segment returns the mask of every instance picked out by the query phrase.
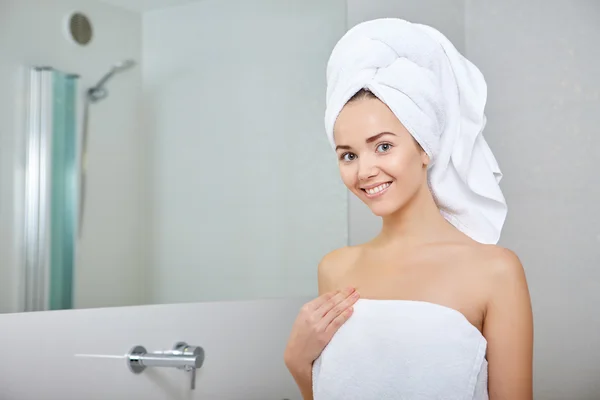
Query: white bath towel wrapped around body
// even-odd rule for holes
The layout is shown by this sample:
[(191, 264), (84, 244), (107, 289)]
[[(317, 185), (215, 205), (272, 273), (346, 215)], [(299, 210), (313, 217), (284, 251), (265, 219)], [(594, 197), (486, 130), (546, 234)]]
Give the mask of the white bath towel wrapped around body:
[(417, 301), (360, 299), (355, 305), (355, 310), (352, 316), (339, 330), (313, 366), (313, 399), (318, 400), (487, 400), (488, 365), (485, 358), (487, 342), (481, 333), (458, 311), (431, 303)]

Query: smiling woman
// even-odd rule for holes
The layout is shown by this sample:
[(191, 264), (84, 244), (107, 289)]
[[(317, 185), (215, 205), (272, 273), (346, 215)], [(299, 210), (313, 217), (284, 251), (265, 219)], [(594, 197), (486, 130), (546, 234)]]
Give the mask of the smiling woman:
[(441, 33), (430, 28), (395, 19), (369, 21), (355, 26), (336, 45), (329, 60), (326, 123), (328, 137), (337, 154), (340, 174), (346, 187), (384, 221), (380, 234), (367, 243), (341, 248), (325, 256), (319, 266), (319, 298), (307, 303), (300, 314), (287, 347), (286, 362), (306, 398), (327, 399), (457, 398), (476, 400), (499, 399), (528, 400), (532, 398), (532, 316), (527, 284), (520, 260), (509, 250), (496, 246), (507, 210), (498, 182), (501, 173), (481, 133), (484, 125), (485, 81), (475, 66), (465, 59)]

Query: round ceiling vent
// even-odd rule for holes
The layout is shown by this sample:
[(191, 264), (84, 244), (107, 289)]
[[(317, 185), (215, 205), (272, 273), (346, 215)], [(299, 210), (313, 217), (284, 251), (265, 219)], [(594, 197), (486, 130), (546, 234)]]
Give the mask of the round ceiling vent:
[(87, 16), (81, 13), (73, 13), (69, 19), (69, 32), (71, 37), (74, 41), (80, 45), (87, 45), (91, 41), (93, 33), (91, 23)]

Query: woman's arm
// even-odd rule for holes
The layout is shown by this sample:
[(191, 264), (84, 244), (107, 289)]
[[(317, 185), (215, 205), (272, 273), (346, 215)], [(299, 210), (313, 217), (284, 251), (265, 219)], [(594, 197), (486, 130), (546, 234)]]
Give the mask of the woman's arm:
[(338, 290), (333, 289), (330, 274), (331, 264), (335, 265), (334, 259), (337, 252), (333, 252), (323, 258), (318, 267), (318, 277), (319, 297), (304, 305), (301, 310), (294, 325), (284, 356), (285, 363), (300, 391), (304, 400), (313, 400), (312, 379), (312, 369), (313, 361), (317, 358), (336, 332), (352, 315), (353, 305), (360, 298), (353, 288)]
[(488, 362), (488, 384), (490, 400), (533, 400), (532, 378), (533, 350), (533, 319), (529, 292), (524, 271), (520, 261), (514, 253), (505, 249), (499, 249), (494, 255), (490, 263), (491, 278), (490, 295), (484, 322), (483, 333), (488, 342), (487, 358)]
[(312, 364), (303, 368), (297, 369), (289, 368), (290, 372), (298, 387), (301, 393), (303, 400), (313, 400), (312, 379)]

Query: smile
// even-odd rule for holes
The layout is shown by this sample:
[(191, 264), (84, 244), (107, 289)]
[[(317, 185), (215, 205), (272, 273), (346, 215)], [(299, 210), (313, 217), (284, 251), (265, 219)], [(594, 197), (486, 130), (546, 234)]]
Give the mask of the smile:
[(367, 197), (372, 198), (378, 197), (384, 194), (390, 186), (392, 182), (387, 182), (371, 188), (365, 189), (361, 189), (366, 193)]

